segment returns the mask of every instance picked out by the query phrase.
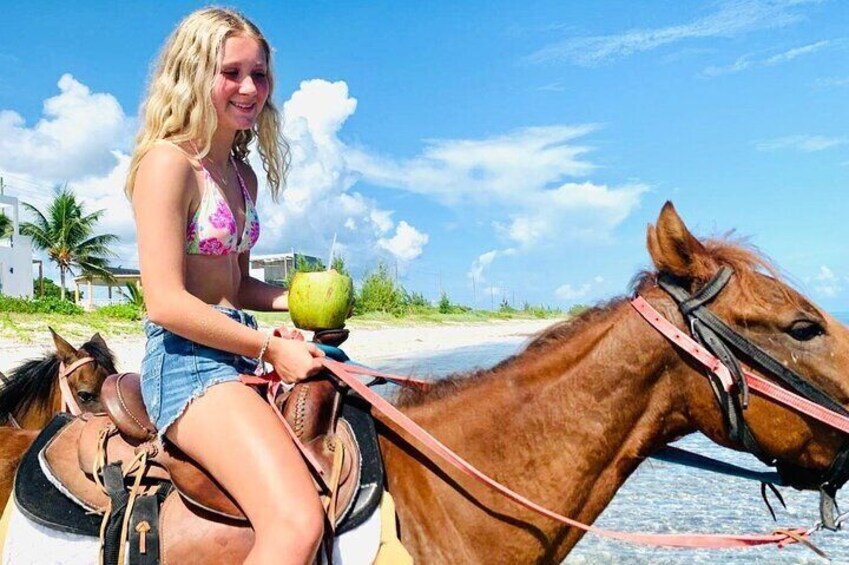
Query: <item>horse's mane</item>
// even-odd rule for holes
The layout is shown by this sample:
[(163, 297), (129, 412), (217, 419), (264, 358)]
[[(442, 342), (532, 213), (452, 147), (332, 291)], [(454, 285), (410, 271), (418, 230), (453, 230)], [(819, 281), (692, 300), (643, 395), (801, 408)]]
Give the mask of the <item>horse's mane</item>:
[[(542, 354), (558, 344), (568, 341), (588, 327), (604, 319), (625, 301), (629, 300), (631, 296), (619, 296), (595, 305), (575, 317), (567, 319), (541, 331), (519, 352), (507, 358), (490, 368), (457, 373), (435, 382), (425, 390), (411, 388), (403, 389), (396, 400), (399, 407), (407, 407), (449, 396), (453, 393), (471, 386), (512, 365), (528, 354)], [(777, 280), (782, 280), (778, 270), (763, 254), (744, 240), (732, 240), (729, 234), (720, 239), (711, 239), (703, 242), (708, 254), (694, 268), (696, 288), (707, 282), (722, 264), (732, 268), (741, 291), (752, 301), (766, 303), (765, 297), (756, 291), (759, 277), (766, 275)], [(646, 270), (638, 273), (630, 282), (631, 295), (640, 294), (657, 285), (658, 272)], [(786, 298), (797, 304), (804, 299), (800, 295), (785, 290)]]
[[(50, 400), (53, 388), (58, 382), (57, 378), (60, 364), (60, 358), (56, 352), (49, 352), (43, 358), (26, 361), (21, 365), (13, 370), (6, 376), (7, 382), (0, 389), (0, 419), (13, 412), (26, 411), (36, 406), (45, 407)], [(89, 341), (80, 347), (80, 351), (93, 357), (97, 365), (111, 374), (116, 372), (114, 354), (100, 341)]]
[(117, 372), (115, 365), (115, 358), (113, 353), (101, 339), (99, 340), (91, 340), (82, 345), (80, 349), (92, 357), (97, 365), (105, 370), (109, 374), (113, 374)]

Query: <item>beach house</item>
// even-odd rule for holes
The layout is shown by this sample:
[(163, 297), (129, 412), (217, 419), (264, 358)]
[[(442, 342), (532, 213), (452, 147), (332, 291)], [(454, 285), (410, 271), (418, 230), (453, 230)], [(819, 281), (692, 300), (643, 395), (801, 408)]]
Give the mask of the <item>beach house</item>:
[(7, 234), (0, 234), (0, 294), (18, 297), (33, 297), (33, 270), (32, 244), (31, 239), (19, 233), (19, 212), (18, 199), (10, 196), (0, 195), (0, 213), (12, 220), (12, 231)]
[(284, 282), (295, 269), (296, 262), (300, 261), (312, 266), (320, 264), (320, 259), (316, 257), (294, 252), (273, 254), (252, 256), (250, 260), (250, 275), (255, 278), (273, 284), (284, 286)]

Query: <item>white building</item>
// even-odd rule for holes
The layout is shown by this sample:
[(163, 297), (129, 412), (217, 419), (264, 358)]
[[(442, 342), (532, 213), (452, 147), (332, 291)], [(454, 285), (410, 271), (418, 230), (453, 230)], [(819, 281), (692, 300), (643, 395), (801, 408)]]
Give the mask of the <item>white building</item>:
[(11, 237), (0, 239), (0, 294), (19, 297), (32, 297), (33, 293), (32, 256), (32, 244), (30, 238), (19, 234), (19, 220), (18, 201), (15, 197), (0, 195), (0, 211), (13, 221), (13, 229)]
[(321, 261), (317, 257), (293, 252), (286, 253), (251, 256), (250, 263), (250, 276), (266, 282), (283, 286), (284, 281), (288, 278), (290, 273), (295, 270), (296, 257), (301, 260), (305, 261), (309, 264), (316, 264)]

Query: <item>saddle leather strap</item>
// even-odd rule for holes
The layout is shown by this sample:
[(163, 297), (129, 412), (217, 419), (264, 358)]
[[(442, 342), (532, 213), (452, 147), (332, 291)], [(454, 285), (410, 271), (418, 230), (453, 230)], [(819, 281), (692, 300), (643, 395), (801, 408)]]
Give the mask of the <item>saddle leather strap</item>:
[(115, 462), (103, 467), (103, 487), (110, 499), (110, 510), (104, 514), (101, 525), (100, 538), (101, 542), (99, 560), (99, 565), (122, 565), (120, 558), (123, 554), (123, 541), (121, 537), (121, 526), (129, 497), (124, 486), (123, 476), (120, 462)]
[[(468, 475), (484, 485), (526, 508), (558, 522), (601, 536), (639, 544), (670, 547), (714, 548), (744, 547), (771, 544), (776, 544), (780, 547), (809, 538), (806, 529), (797, 529), (769, 534), (729, 535), (725, 534), (654, 534), (623, 532), (604, 529), (582, 523), (547, 509), (494, 480), (463, 459), (381, 397), (372, 391), (349, 370), (350, 366), (324, 357), (321, 361), (328, 370), (392, 422), (418, 441), (422, 447), (419, 451), (426, 452)], [(356, 371), (360, 374), (369, 374), (364, 371)]]
[(95, 362), (94, 358), (89, 356), (79, 359), (66, 367), (64, 362), (60, 362), (59, 375), (59, 383), (63, 404), (63, 409), (75, 416), (81, 415), (82, 411), (71, 389), (68, 381), (68, 377), (79, 368), (87, 364)]

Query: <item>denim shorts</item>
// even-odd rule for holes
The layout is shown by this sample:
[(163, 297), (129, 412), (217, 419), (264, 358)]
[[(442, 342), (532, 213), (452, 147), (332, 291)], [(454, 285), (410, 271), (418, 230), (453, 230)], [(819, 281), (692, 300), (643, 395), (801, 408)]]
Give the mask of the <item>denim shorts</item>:
[[(156, 427), (161, 438), (169, 426), (178, 419), (193, 400), (201, 396), (213, 385), (224, 382), (238, 381), (241, 374), (253, 374), (257, 366), (257, 360), (205, 346), (182, 337), (146, 319), (144, 325), (147, 338), (146, 348), (141, 368), (141, 384), (143, 400), (151, 420)], [(242, 311), (218, 306), (212, 306), (231, 318), (249, 327), (256, 329), (258, 324), (253, 316)]]

